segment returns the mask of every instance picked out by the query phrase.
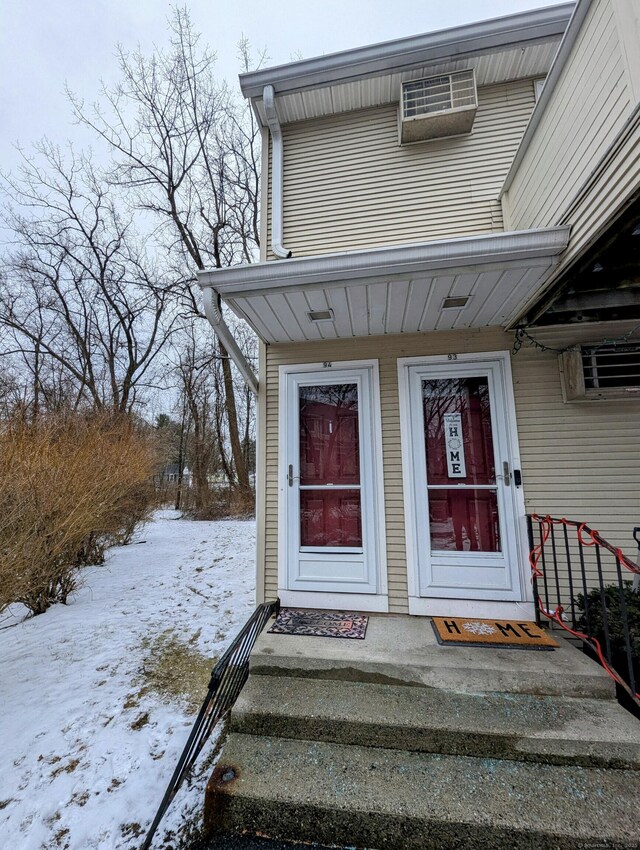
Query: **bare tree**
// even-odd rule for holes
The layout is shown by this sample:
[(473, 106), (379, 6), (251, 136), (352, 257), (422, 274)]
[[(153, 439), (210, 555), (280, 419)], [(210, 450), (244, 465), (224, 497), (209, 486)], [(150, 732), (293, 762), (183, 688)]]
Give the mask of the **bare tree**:
[(184, 344), (180, 351), (176, 369), (178, 375), (182, 402), (185, 413), (182, 424), (183, 430), (188, 433), (187, 448), (195, 492), (195, 515), (205, 517), (210, 507), (211, 495), (209, 476), (215, 472), (215, 454), (216, 444), (213, 431), (215, 420), (213, 409), (217, 399), (214, 382), (214, 357), (201, 344), (192, 325), (184, 334)]
[[(192, 316), (202, 316), (193, 283), (193, 271), (227, 266), (254, 259), (258, 246), (258, 213), (259, 145), (256, 125), (247, 109), (236, 104), (226, 84), (219, 82), (214, 73), (215, 55), (202, 45), (185, 8), (176, 8), (170, 21), (171, 39), (169, 50), (157, 50), (150, 56), (118, 50), (122, 82), (114, 88), (103, 87), (101, 102), (90, 108), (70, 94), (77, 120), (95, 131), (108, 144), (114, 156), (112, 180), (128, 192), (136, 207), (157, 221), (157, 233), (175, 267), (176, 279), (182, 280), (181, 295)], [(249, 487), (249, 474), (243, 450), (232, 369), (225, 350), (219, 345), (223, 398), (235, 474), (241, 487)], [(246, 42), (240, 47), (244, 63), (250, 62)]]
[(6, 260), (6, 281), (0, 292), (0, 322), (22, 358), (23, 370), (30, 374), (33, 382), (32, 405), (36, 416), (43, 397), (61, 390), (74, 393), (73, 406), (88, 402), (94, 407), (129, 413), (138, 398), (139, 390), (150, 383), (151, 369), (172, 330), (172, 314), (168, 307), (171, 289), (165, 274), (159, 273), (157, 262), (146, 253), (145, 241), (137, 234), (111, 190), (97, 174), (89, 158), (75, 155), (71, 147), (65, 157), (57, 146), (45, 141), (38, 146), (35, 157), (25, 158), (17, 177), (5, 179), (5, 187), (15, 203), (4, 219), (14, 236), (14, 244)]

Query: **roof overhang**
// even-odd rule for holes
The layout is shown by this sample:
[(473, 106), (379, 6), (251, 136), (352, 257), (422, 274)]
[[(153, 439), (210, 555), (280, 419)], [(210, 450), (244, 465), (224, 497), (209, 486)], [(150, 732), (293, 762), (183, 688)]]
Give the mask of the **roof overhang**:
[(258, 117), (264, 121), (261, 99), (265, 85), (274, 86), (278, 114), (282, 122), (306, 119), (332, 113), (397, 101), (401, 81), (474, 67), (478, 85), (486, 85), (519, 78), (545, 75), (550, 67), (575, 5), (568, 3), (358, 48), (254, 71), (240, 76), (242, 93), (252, 100)]
[[(490, 326), (510, 326), (541, 289), (568, 243), (569, 227), (561, 227), (478, 236), (243, 265), (198, 273), (201, 288), (213, 288), (237, 315), (246, 320), (265, 342), (271, 343)], [(308, 314), (329, 312), (330, 318), (314, 322)]]

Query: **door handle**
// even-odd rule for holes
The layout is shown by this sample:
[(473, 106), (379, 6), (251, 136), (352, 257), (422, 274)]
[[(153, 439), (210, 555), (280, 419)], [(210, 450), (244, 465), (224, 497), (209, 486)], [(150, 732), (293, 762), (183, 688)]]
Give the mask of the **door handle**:
[(509, 464), (506, 460), (503, 463), (503, 475), (505, 486), (510, 486), (511, 478)]
[(289, 464), (288, 468), (288, 472), (287, 476), (288, 486), (291, 487), (293, 486), (294, 477), (293, 474), (293, 465)]

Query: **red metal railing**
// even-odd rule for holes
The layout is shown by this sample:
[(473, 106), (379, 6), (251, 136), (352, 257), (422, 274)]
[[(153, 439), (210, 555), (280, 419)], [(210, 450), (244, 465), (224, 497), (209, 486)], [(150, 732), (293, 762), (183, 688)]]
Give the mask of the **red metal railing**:
[(640, 566), (583, 522), (533, 514), (528, 516), (530, 562), (538, 620), (541, 615), (582, 641), (592, 650), (606, 671), (620, 687), (624, 689), (636, 705), (640, 707), (639, 683), (640, 679)]

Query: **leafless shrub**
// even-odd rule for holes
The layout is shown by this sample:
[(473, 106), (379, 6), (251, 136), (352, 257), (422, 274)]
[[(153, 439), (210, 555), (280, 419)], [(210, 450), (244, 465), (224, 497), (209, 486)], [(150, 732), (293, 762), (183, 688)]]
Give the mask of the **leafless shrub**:
[(149, 510), (148, 485), (155, 463), (154, 447), (149, 437), (124, 416), (66, 414), (29, 421), (19, 413), (0, 425), (0, 516), (0, 610), (13, 603), (22, 602), (32, 614), (42, 613), (54, 602), (65, 602), (77, 585), (80, 567), (102, 562), (105, 548), (112, 543), (129, 540), (135, 525), (145, 518)]

